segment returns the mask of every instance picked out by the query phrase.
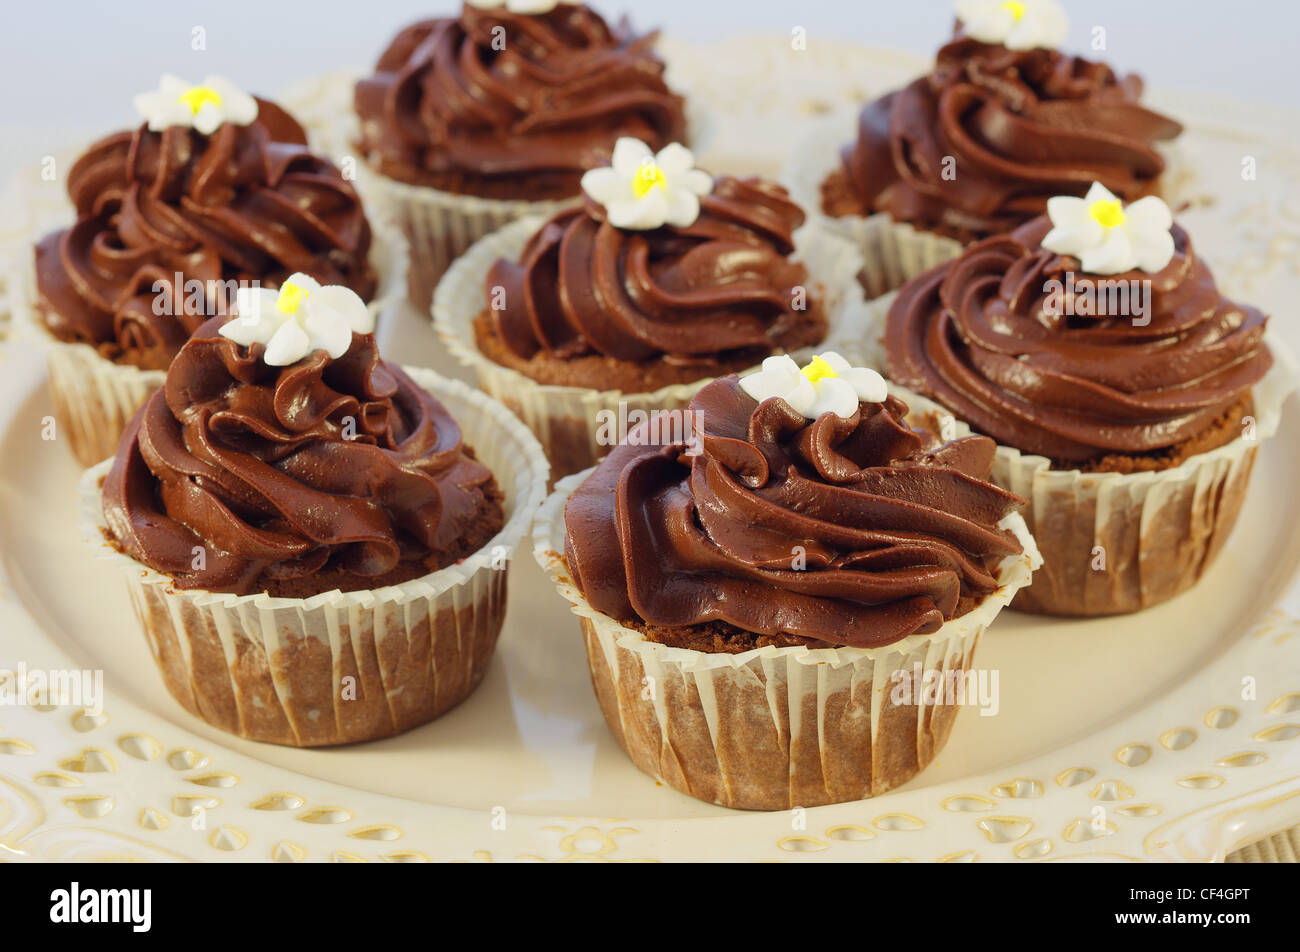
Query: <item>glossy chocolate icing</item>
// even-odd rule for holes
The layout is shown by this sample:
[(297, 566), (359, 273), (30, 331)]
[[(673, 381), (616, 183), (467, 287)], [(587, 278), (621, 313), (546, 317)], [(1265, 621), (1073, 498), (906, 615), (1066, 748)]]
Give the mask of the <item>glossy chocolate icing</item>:
[(794, 332), (806, 336), (809, 322), (823, 320), (807, 282), (807, 269), (789, 257), (794, 249), (793, 232), (804, 222), (804, 214), (775, 183), (719, 176), (711, 193), (700, 200), (701, 214), (692, 225), (639, 231), (619, 229), (605, 221), (604, 209), (591, 201), (553, 216), (530, 240), (517, 263), (500, 258), (486, 275), (485, 293), (492, 302), (501, 288), (504, 306), (488, 310), (494, 334), (514, 356), (526, 359), (541, 351), (561, 360), (595, 354), (627, 362), (663, 358), (698, 365), (702, 377), (720, 361), (748, 354), (754, 362), (782, 347)]
[(368, 259), (372, 234), (357, 193), (329, 161), (309, 153), (303, 129), (277, 105), (258, 99), (258, 118), (250, 125), (223, 124), (210, 136), (179, 126), (152, 133), (145, 125), (107, 138), (90, 147), (68, 173), (68, 192), (76, 208), (76, 224), (46, 236), (35, 249), (37, 287), (46, 326), (60, 340), (91, 344), (107, 359), (164, 370), (193, 330), (229, 305), (226, 282), (257, 282), (272, 289), (291, 273), (305, 272), (324, 284), (345, 284), (369, 301), (377, 283)]
[(544, 200), (577, 196), (582, 172), (608, 158), (619, 136), (639, 138), (655, 149), (685, 138), (684, 102), (663, 83), (664, 64), (653, 54), (654, 35), (636, 37), (625, 22), (614, 28), (586, 5), (560, 4), (545, 14), (513, 13), (501, 6), (482, 9), (466, 3), (459, 17), (419, 21), (400, 32), (379, 59), (374, 74), (357, 83), (354, 103), (361, 122), (361, 148), (374, 168), (390, 178), (452, 192), (507, 199)]
[(1126, 202), (1156, 192), (1165, 164), (1155, 144), (1178, 136), (1181, 125), (1140, 105), (1142, 82), (1136, 75), (1119, 76), (1106, 65), (1050, 49), (1013, 50), (959, 36), (940, 50), (932, 72), (866, 106), (860, 114), (857, 140), (842, 151), (842, 176), (859, 214), (887, 212), (895, 219), (966, 241), (1010, 230), (1045, 212), (1047, 199), (1058, 194), (1083, 196), (1093, 182), (1100, 182)]
[(334, 361), (322, 350), (284, 368), (265, 365), (261, 343), (245, 348), (218, 334), (220, 318), (208, 322), (183, 346), (169, 370), (165, 385), (153, 394), (129, 425), (104, 485), (104, 512), (110, 533), (125, 554), (173, 578), (176, 586), (242, 594), (291, 586), (295, 594), (326, 578), (320, 589), (365, 589), (421, 576), (481, 548), (502, 526), (499, 498), (492, 475), (462, 442), (460, 429), (444, 407), (399, 369), (380, 360), (373, 334), (354, 334), (350, 350)]
[(625, 623), (674, 628), (721, 621), (757, 635), (785, 633), (806, 643), (871, 647), (934, 631), (996, 589), (997, 563), (1021, 547), (998, 523), (1025, 502), (988, 482), (995, 444), (985, 437), (965, 437), (942, 445), (904, 422), (907, 406), (892, 396), (882, 404), (863, 403), (850, 419), (827, 413), (811, 422), (778, 397), (756, 403), (731, 375), (708, 384), (690, 403), (699, 442), (638, 445), (636, 433), (612, 452), (571, 496), (566, 507), (566, 558), (575, 580), (593, 607)]
[[(973, 244), (958, 258), (904, 284), (889, 313), (886, 340), (889, 374), (898, 383), (938, 401), (977, 430), (1006, 445), (1058, 461), (1080, 463), (1109, 453), (1142, 454), (1162, 450), (1196, 436), (1249, 394), (1273, 363), (1264, 336), (1267, 319), (1258, 309), (1229, 301), (1220, 294), (1210, 271), (1181, 227), (1174, 225), (1175, 254), (1167, 266), (1155, 274), (1133, 271), (1104, 278), (1078, 272), (1078, 260), (1042, 249), (1040, 243), (1052, 225), (1044, 216), (1011, 233)], [(1128, 314), (1079, 314), (1097, 310), (1113, 289), (1127, 285)], [(1073, 285), (1073, 304), (1059, 290)]]

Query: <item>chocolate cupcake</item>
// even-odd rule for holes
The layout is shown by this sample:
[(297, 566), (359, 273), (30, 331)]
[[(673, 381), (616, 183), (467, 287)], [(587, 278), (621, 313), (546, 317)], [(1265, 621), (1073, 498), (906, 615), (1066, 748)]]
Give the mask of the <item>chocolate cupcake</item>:
[(1191, 586), (1212, 563), (1236, 521), (1260, 442), (1275, 431), (1282, 401), (1294, 382), (1287, 361), (1277, 364), (1265, 337), (1267, 318), (1258, 309), (1223, 298), (1209, 269), (1161, 200), (1150, 196), (1127, 207), (1098, 184), (1084, 200), (1064, 196), (1049, 203), (1050, 213), (1010, 233), (974, 244), (958, 258), (911, 280), (895, 296), (875, 303), (894, 381), (936, 402), (960, 420), (1000, 443), (993, 480), (1034, 502), (1025, 515), (1042, 548), (1045, 566), (1014, 607), (1051, 614), (1094, 615), (1136, 611), (1169, 598)]
[(360, 122), (359, 147), (371, 172), (368, 182), (392, 205), (412, 245), (411, 297), (418, 308), (427, 308), (435, 285), (446, 267), (476, 239), (523, 215), (547, 213), (578, 196), (582, 172), (607, 160), (618, 137), (633, 136), (659, 147), (685, 138), (684, 101), (663, 82), (664, 64), (653, 53), (654, 34), (637, 36), (625, 21), (613, 28), (589, 6), (563, 3), (466, 3), (459, 16), (418, 22), (401, 31), (379, 58), (374, 74), (357, 82), (354, 105)]
[(427, 722), (467, 697), (485, 674), (503, 620), (507, 559), (544, 491), (547, 467), (535, 440), (505, 409), (465, 387), (424, 371), (405, 371), (380, 359), (366, 306), (353, 291), (294, 274), (277, 291), (240, 291), (236, 318), (212, 318), (182, 346), (160, 387), (130, 422), (115, 458), (88, 470), (81, 484), (87, 537), (123, 567), (139, 619), (170, 694), (192, 714), (241, 737), (295, 746), (318, 746), (378, 738)]
[(378, 309), (381, 276), (387, 291), (402, 256), (377, 245), (357, 192), (330, 162), (308, 151), (302, 127), (277, 105), (248, 95), (216, 77), (196, 86), (164, 76), (158, 91), (135, 98), (144, 123), (92, 145), (71, 168), (66, 185), (77, 215), (74, 225), (47, 235), (35, 248), (30, 296), (38, 333), (49, 345), (51, 383), (58, 420), (80, 462), (87, 465), (111, 455), (131, 414), (163, 380), (163, 373), (192, 332), (214, 315), (227, 314), (235, 287), (249, 284), (275, 288), (291, 273), (303, 272), (322, 282), (347, 286)]
[(1037, 0), (1016, 4), (971, 0), (959, 4), (956, 37), (939, 50), (931, 72), (865, 106), (857, 118), (856, 138), (833, 154), (829, 127), (802, 148), (790, 173), (798, 197), (815, 205), (863, 244), (872, 293), (884, 293), (970, 242), (1009, 231), (1044, 213), (1050, 196), (1082, 196), (1096, 180), (1127, 202), (1160, 192), (1167, 165), (1163, 147), (1182, 132), (1180, 124), (1141, 105), (1142, 79), (1058, 50), (1067, 33), (1065, 15), (1055, 0)]
[(907, 690), (919, 667), (929, 682), (953, 683), (969, 676), (977, 638), (1029, 577), (1038, 556), (1017, 509), (1025, 501), (987, 481), (995, 444), (977, 435), (944, 442), (908, 421), (908, 406), (887, 392), (880, 376), (825, 352), (801, 371), (789, 357), (770, 357), (758, 374), (714, 380), (690, 401), (690, 438), (657, 442), (648, 422), (593, 470), (563, 480), (537, 517), (536, 555), (580, 617), (595, 691), (610, 729), (639, 768), (684, 793), (730, 807), (784, 809), (858, 799), (882, 793), (921, 772), (947, 741), (959, 705), (951, 696), (918, 697)]
[(861, 262), (851, 244), (816, 229), (803, 228), (804, 214), (778, 185), (756, 179), (716, 178), (692, 167), (691, 152), (674, 143), (656, 154), (638, 140), (624, 139), (616, 146), (611, 166), (591, 171), (584, 180), (586, 201), (546, 220), (524, 219), (483, 240), (453, 265), (434, 297), (435, 326), (453, 354), (476, 371), (481, 386), (516, 411), (540, 438), (558, 476), (585, 468), (607, 453), (639, 415), (655, 409), (684, 407), (696, 390), (711, 378), (756, 366), (767, 355), (815, 346), (865, 311), (854, 276)]

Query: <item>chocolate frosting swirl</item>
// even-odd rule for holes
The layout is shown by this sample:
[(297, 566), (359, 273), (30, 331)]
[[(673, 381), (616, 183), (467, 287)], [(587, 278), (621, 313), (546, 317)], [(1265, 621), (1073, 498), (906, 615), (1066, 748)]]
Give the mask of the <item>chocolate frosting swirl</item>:
[[(996, 588), (997, 562), (1021, 549), (1013, 535), (996, 526), (1025, 501), (988, 483), (995, 445), (985, 437), (966, 437), (941, 445), (903, 422), (908, 408), (893, 396), (883, 404), (863, 404), (850, 419), (828, 414), (810, 422), (779, 397), (756, 403), (731, 374), (704, 387), (690, 404), (699, 444), (638, 445), (634, 431), (573, 494), (566, 505), (566, 558), (574, 579), (594, 608), (623, 622), (673, 627), (721, 621), (758, 635), (788, 634), (801, 642), (871, 647), (934, 631)], [(807, 565), (794, 568), (800, 546)]]
[[(843, 169), (849, 190), (865, 212), (886, 212), (896, 219), (967, 241), (1009, 230), (1045, 212), (1047, 199), (1057, 195), (1083, 195), (1095, 180), (1128, 202), (1154, 192), (1165, 164), (1154, 143), (1176, 137), (1183, 129), (1178, 123), (1139, 105), (1143, 82), (1135, 75), (1119, 77), (1108, 66), (1048, 49), (1013, 50), (960, 36), (940, 50), (932, 73), (866, 106), (860, 115), (857, 142), (842, 150)], [(945, 159), (955, 158), (955, 168), (945, 175)]]
[[(1273, 359), (1263, 340), (1267, 318), (1258, 310), (1222, 298), (1208, 267), (1195, 253), (1184, 229), (1174, 225), (1175, 255), (1166, 267), (1153, 275), (1137, 270), (1106, 278), (1076, 273), (1079, 261), (1042, 249), (1041, 242), (1052, 225), (1044, 216), (1007, 236), (993, 237), (970, 247), (957, 259), (917, 277), (903, 287), (889, 312), (886, 339), (890, 376), (900, 384), (935, 399), (978, 430), (1006, 445), (1068, 463), (1080, 463), (1109, 453), (1142, 454), (1162, 450), (1198, 435), (1248, 394), (1270, 368)], [(1129, 287), (1129, 315), (1079, 316), (1123, 284)], [(1133, 305), (1133, 282), (1149, 282), (1149, 299), (1141, 314)], [(1073, 306), (1066, 299), (1071, 280), (1075, 289)]]
[[(165, 381), (131, 421), (103, 487), (103, 508), (109, 530), (125, 554), (173, 578), (177, 587), (236, 593), (300, 591), (304, 582), (321, 590), (372, 588), (424, 575), (480, 548), (501, 527), (501, 509), (492, 475), (461, 442), (461, 432), (444, 407), (398, 368), (381, 361), (373, 335), (354, 335), (351, 348), (336, 361), (320, 350), (285, 368), (265, 365), (261, 343), (245, 348), (217, 334), (222, 318), (205, 323), (180, 350)], [(203, 548), (204, 561), (196, 566), (195, 546)]]
[(514, 356), (526, 359), (541, 351), (560, 360), (594, 354), (628, 362), (662, 357), (701, 366), (701, 377), (716, 361), (746, 354), (756, 360), (786, 346), (801, 346), (822, 339), (824, 324), (808, 340), (809, 324), (823, 321), (820, 309), (808, 302), (806, 268), (789, 257), (794, 248), (793, 233), (806, 217), (781, 186), (757, 180), (717, 177), (712, 193), (700, 199), (701, 213), (693, 225), (640, 231), (620, 229), (606, 222), (604, 208), (593, 202), (557, 213), (530, 239), (517, 263), (500, 258), (489, 271), (484, 284), (489, 302), (503, 289), (503, 307), (488, 310), (494, 334)]
[[(371, 232), (358, 195), (330, 162), (308, 152), (303, 129), (277, 105), (258, 99), (258, 118), (247, 127), (224, 123), (210, 136), (179, 126), (152, 133), (146, 126), (113, 135), (91, 146), (68, 173), (68, 192), (76, 208), (76, 224), (42, 239), (35, 251), (40, 306), (49, 330), (60, 340), (89, 343), (105, 357), (152, 369), (165, 369), (190, 334), (211, 316), (229, 312), (225, 281), (258, 281), (272, 289), (292, 273), (303, 271), (324, 284), (345, 284), (369, 301), (377, 284), (368, 260)], [(201, 295), (184, 285), (200, 281)]]
[(411, 25), (398, 34), (379, 59), (375, 74), (357, 83), (354, 105), (361, 121), (361, 148), (376, 169), (390, 178), (453, 192), (498, 198), (540, 200), (578, 195), (580, 174), (609, 156), (619, 136), (636, 137), (656, 149), (685, 137), (683, 102), (663, 81), (664, 64), (653, 53), (654, 35), (635, 37), (625, 21), (614, 29), (586, 5), (560, 4), (545, 14), (512, 13), (502, 6), (483, 9), (465, 3), (460, 17), (427, 20)]

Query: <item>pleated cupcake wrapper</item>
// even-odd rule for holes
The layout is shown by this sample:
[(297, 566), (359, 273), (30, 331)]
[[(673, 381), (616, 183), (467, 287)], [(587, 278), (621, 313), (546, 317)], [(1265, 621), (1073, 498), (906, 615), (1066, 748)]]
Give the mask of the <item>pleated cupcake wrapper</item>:
[[(57, 423), (78, 461), (85, 467), (114, 454), (121, 436), (136, 410), (165, 380), (165, 370), (147, 370), (105, 359), (89, 344), (61, 341), (48, 332), (37, 304), (38, 296), (33, 256), (30, 251), (11, 264), (14, 269), (11, 303), (20, 332), (46, 354)], [(385, 320), (384, 314), (399, 305), (405, 296), (407, 260), (405, 237), (395, 228), (372, 220), (373, 237), (371, 261), (380, 279), (375, 298), (368, 306), (378, 322)]]
[(56, 425), (63, 429), (55, 437), (65, 439), (81, 466), (114, 454), (121, 436), (136, 411), (165, 380), (165, 371), (140, 369), (130, 365), (118, 365), (102, 357), (88, 345), (60, 341), (50, 336), (45, 344), (50, 389), (55, 411)]
[(416, 383), (439, 399), (462, 428), (464, 440), (494, 474), (503, 493), (504, 528), (482, 548), (456, 564), (411, 581), (369, 591), (323, 593), (303, 599), (176, 589), (171, 579), (124, 554), (106, 540), (100, 483), (113, 463), (109, 459), (84, 472), (80, 485), (81, 523), (86, 539), (124, 571), (132, 602), (168, 691), (187, 710), (218, 728), (249, 739), (302, 747), (348, 743), (391, 735), (425, 723), (466, 698), (485, 674), (506, 610), (507, 567), (547, 489), (548, 467), (537, 441), (508, 410), (471, 388), (420, 368), (405, 368)]
[[(541, 440), (556, 478), (588, 467), (609, 452), (607, 420), (623, 421), (638, 412), (685, 409), (692, 398), (712, 377), (642, 393), (542, 384), (483, 355), (477, 346), (473, 323), (486, 307), (485, 278), (497, 258), (515, 260), (545, 219), (532, 217), (512, 223), (478, 242), (453, 264), (436, 291), (432, 309), (435, 328), (450, 352), (462, 365), (473, 369), (482, 388), (514, 410)], [(816, 226), (804, 226), (795, 233), (795, 258), (803, 262), (809, 271), (809, 295), (820, 299), (828, 315), (828, 337), (823, 343), (794, 353), (799, 360), (821, 351), (855, 349), (867, 330), (867, 308), (855, 276), (860, 267), (860, 256), (854, 246)]]
[[(937, 685), (970, 672), (978, 639), (1010, 599), (1028, 583), (1039, 560), (1034, 540), (1016, 513), (1002, 523), (1021, 541), (1024, 553), (1004, 559), (998, 567), (999, 588), (969, 612), (928, 635), (914, 635), (892, 645), (871, 649), (848, 647), (821, 649), (769, 646), (737, 654), (711, 653), (660, 645), (593, 608), (573, 582), (564, 560), (564, 503), (590, 472), (563, 478), (537, 514), (533, 531), (535, 556), (580, 620), (595, 692), (610, 730), (640, 770), (691, 796), (735, 808), (775, 810), (853, 800), (879, 794), (916, 776), (934, 757), (948, 739), (958, 708), (955, 697), (923, 698), (923, 677), (935, 677)], [(902, 694), (901, 684), (912, 685), (911, 698)]]
[[(1277, 432), (1284, 403), (1298, 383), (1296, 358), (1275, 335), (1266, 336), (1275, 364), (1254, 390), (1253, 440), (1247, 433), (1218, 448), (1191, 457), (1178, 466), (1162, 471), (1123, 474), (1050, 469), (1050, 460), (999, 444), (995, 455), (992, 481), (1030, 501), (1023, 513), (1045, 560), (1032, 585), (1016, 598), (1014, 609), (1052, 615), (1094, 616), (1134, 612), (1161, 603), (1193, 586), (1224, 546), (1237, 519), (1260, 445)], [(965, 435), (971, 429), (940, 404), (891, 382), (890, 389), (916, 413), (955, 420), (954, 435)], [(875, 323), (872, 339), (880, 339), (894, 294), (869, 304)]]
[[(848, 115), (841, 113), (813, 125), (807, 136), (793, 149), (783, 169), (782, 178), (795, 200), (810, 213), (820, 216), (823, 225), (855, 244), (863, 253), (862, 284), (869, 298), (876, 298), (897, 289), (909, 279), (958, 256), (965, 245), (957, 240), (918, 229), (909, 224), (897, 222), (887, 213), (859, 216), (830, 217), (822, 209), (822, 183), (841, 166), (840, 149), (856, 137), (857, 114)], [(1162, 191), (1171, 208), (1177, 208), (1183, 195), (1190, 195), (1193, 177), (1184, 145), (1176, 140), (1156, 147), (1166, 161), (1166, 170), (1162, 177)]]

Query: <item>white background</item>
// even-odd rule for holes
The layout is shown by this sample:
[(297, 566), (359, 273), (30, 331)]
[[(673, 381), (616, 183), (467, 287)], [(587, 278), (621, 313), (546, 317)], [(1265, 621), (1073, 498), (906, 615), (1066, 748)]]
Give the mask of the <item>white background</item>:
[[(164, 70), (197, 80), (205, 73), (223, 74), (248, 90), (269, 96), (306, 75), (370, 66), (392, 34), (410, 21), (457, 11), (456, 0), (196, 0), (119, 0), (115, 2), (14, 0), (5, 4), (0, 69), (0, 174), (31, 164), (51, 149), (132, 125), (131, 95), (154, 86)], [(1300, 4), (1283, 0), (1064, 0), (1071, 17), (1070, 49), (1085, 52), (1093, 26), (1107, 29), (1106, 61), (1120, 70), (1141, 72), (1152, 86), (1204, 91), (1283, 106), (1294, 103), (1300, 83)], [(948, 0), (796, 0), (592, 0), (611, 20), (627, 13), (638, 29), (658, 28), (698, 42), (726, 35), (806, 29), (810, 36), (827, 35), (930, 55), (950, 32), (953, 7)], [(206, 51), (192, 51), (190, 39), (195, 26), (205, 29)]]

